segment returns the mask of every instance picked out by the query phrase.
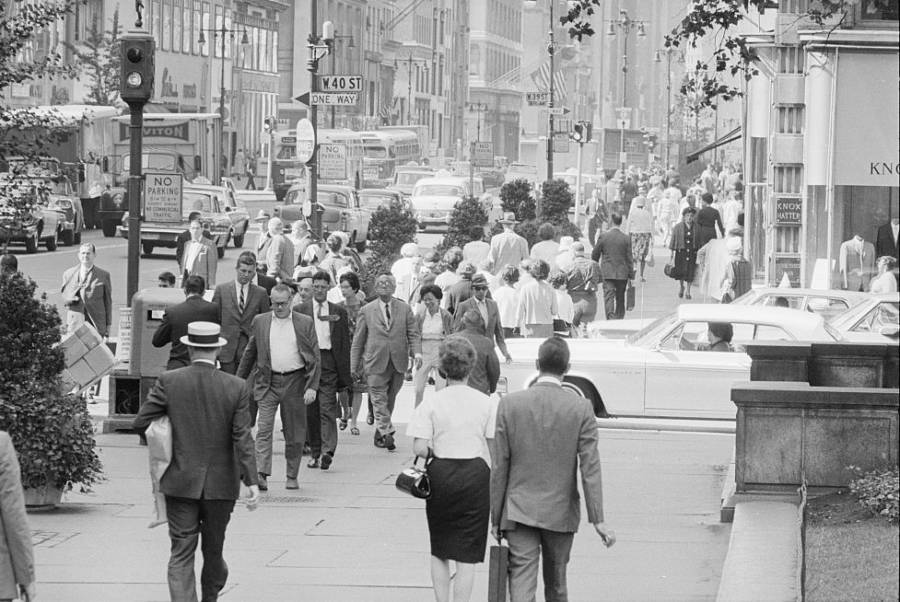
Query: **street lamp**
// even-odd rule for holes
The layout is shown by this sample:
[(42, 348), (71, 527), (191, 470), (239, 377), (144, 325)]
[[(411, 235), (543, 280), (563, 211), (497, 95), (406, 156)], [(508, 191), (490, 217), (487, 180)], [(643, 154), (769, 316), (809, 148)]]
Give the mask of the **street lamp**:
[[(427, 60), (421, 59), (414, 59), (410, 51), (407, 58), (402, 60), (407, 63), (408, 79), (407, 123), (408, 126), (412, 124), (411, 108), (412, 104), (412, 68), (414, 64), (418, 67), (420, 66), (426, 71), (426, 82), (428, 78), (429, 65)], [(397, 69), (398, 66), (396, 58), (394, 61), (394, 68)]]
[(630, 18), (627, 10), (621, 9), (619, 19), (607, 21), (608, 25), (607, 36), (616, 37), (616, 28), (621, 29), (623, 34), (622, 57), (622, 113), (619, 117), (620, 127), (620, 158), (622, 174), (622, 184), (624, 184), (624, 177), (626, 165), (624, 138), (626, 121), (630, 121), (626, 118), (627, 100), (627, 80), (628, 64), (627, 47), (628, 37), (633, 30), (637, 30), (638, 37), (646, 37), (646, 22), (642, 20), (635, 20)]
[[(224, 127), (225, 113), (225, 69), (226, 47), (226, 34), (232, 41), (236, 33), (236, 30), (226, 28), (224, 14), (222, 17), (222, 26), (219, 28), (201, 28), (197, 42), (201, 47), (207, 42), (203, 32), (208, 32), (212, 34), (214, 38), (218, 36), (221, 42), (220, 48), (221, 56), (220, 89), (219, 107), (218, 111), (220, 116), (220, 142), (219, 155), (217, 159), (217, 166), (220, 171), (226, 169), (230, 158), (226, 156), (225, 165), (222, 165), (222, 153), (226, 152), (227, 146)], [(250, 44), (246, 29), (242, 29), (241, 45), (246, 46)], [(223, 171), (219, 177), (224, 177), (225, 173)]]
[[(352, 35), (339, 35), (336, 29), (333, 38), (334, 44), (341, 40), (348, 40), (346, 48), (351, 50), (355, 48), (354, 39)], [(336, 106), (332, 105), (330, 108), (330, 128), (335, 129), (335, 122)], [(333, 48), (330, 53), (331, 57), (331, 73), (336, 74), (336, 53)]]
[(666, 112), (667, 110), (665, 128), (666, 126), (665, 143), (665, 166), (667, 170), (670, 165), (670, 137), (671, 115), (672, 111), (671, 104), (671, 64), (672, 54), (678, 51), (673, 46), (667, 46), (661, 50), (657, 50), (654, 55), (654, 62), (661, 63), (661, 53), (666, 53)]
[[(334, 26), (329, 20), (323, 23), (321, 37), (317, 34), (316, 30), (318, 2), (314, 1), (310, 3), (311, 13), (311, 32), (308, 38), (307, 46), (309, 53), (307, 61), (307, 70), (310, 75), (310, 97), (314, 96), (317, 91), (317, 74), (319, 60), (331, 53), (334, 39)], [(317, 202), (317, 148), (307, 163), (308, 183), (308, 199), (313, 209), (312, 214), (312, 229), (315, 236), (322, 238), (322, 223), (321, 219), (322, 211), (318, 210), (319, 206)], [(315, 133), (317, 130), (317, 106), (312, 98), (309, 107), (309, 119)]]

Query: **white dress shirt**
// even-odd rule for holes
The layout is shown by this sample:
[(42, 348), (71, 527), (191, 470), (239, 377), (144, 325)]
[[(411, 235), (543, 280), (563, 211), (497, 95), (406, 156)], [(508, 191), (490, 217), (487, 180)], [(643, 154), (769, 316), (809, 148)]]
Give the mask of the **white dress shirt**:
[(320, 319), (320, 316), (328, 316), (330, 312), (327, 300), (323, 303), (313, 300), (314, 323), (320, 350), (330, 350), (332, 347), (330, 335), (330, 327), (331, 321)]
[(187, 248), (185, 252), (183, 269), (189, 272), (194, 262), (199, 255), (203, 247), (202, 242), (192, 240), (187, 243)]
[(270, 346), (271, 368), (272, 372), (290, 372), (304, 368), (304, 362), (300, 356), (293, 324), (291, 317), (281, 319), (273, 315), (270, 330)]
[(514, 328), (518, 326), (517, 321), (517, 314), (519, 302), (519, 291), (513, 287), (504, 285), (492, 292), (492, 296), (498, 307), (501, 325), (506, 328)]
[(490, 466), (490, 458), (486, 440), (494, 438), (497, 407), (497, 400), (465, 385), (455, 385), (443, 389), (428, 396), (416, 409), (407, 429), (407, 435), (417, 438), (429, 440), (435, 456), (439, 458), (452, 459), (469, 459), (480, 457)]
[(477, 298), (473, 297), (477, 308), (483, 318), (485, 330), (487, 330), (488, 324), (488, 313), (485, 299), (480, 301)]
[(432, 314), (426, 309), (425, 309), (421, 332), (422, 340), (442, 340), (444, 337), (443, 327), (444, 329), (442, 314), (440, 310)]

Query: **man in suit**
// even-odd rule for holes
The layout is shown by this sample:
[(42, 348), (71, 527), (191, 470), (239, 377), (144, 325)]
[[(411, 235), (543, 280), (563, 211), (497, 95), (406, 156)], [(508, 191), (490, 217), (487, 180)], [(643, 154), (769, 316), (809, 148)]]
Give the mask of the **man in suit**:
[(196, 321), (218, 323), (220, 318), (218, 306), (203, 299), (205, 284), (201, 276), (188, 276), (185, 281), (183, 288), (186, 299), (181, 303), (167, 308), (164, 313), (163, 318), (152, 339), (153, 346), (160, 348), (170, 343), (172, 344), (166, 370), (171, 370), (191, 365), (188, 348), (181, 341), (187, 333), (189, 324)]
[(592, 253), (592, 260), (599, 262), (601, 274), (603, 281), (604, 301), (607, 319), (623, 319), (625, 314), (625, 297), (628, 281), (634, 278), (633, 259), (631, 241), (629, 236), (621, 231), (622, 216), (614, 213), (611, 217), (611, 228), (601, 236)]
[[(175, 255), (177, 264), (181, 266), (184, 253), (184, 247), (192, 238), (190, 229), (188, 228), (180, 233), (176, 239), (176, 244)], [(202, 213), (198, 211), (193, 211), (189, 214), (188, 223), (201, 220)], [(208, 230), (203, 229), (202, 233), (202, 237), (212, 242), (212, 237)]]
[(222, 555), (226, 529), (243, 481), (249, 488), (248, 509), (254, 510), (260, 498), (248, 410), (250, 390), (244, 381), (215, 369), (217, 351), (225, 344), (217, 324), (203, 322), (193, 322), (180, 342), (190, 350), (191, 366), (164, 373), (159, 377), (133, 423), (133, 428), (142, 434), (153, 420), (165, 415), (170, 418), (172, 438), (172, 461), (160, 481), (160, 491), (166, 496), (166, 512), (172, 546), (168, 569), (168, 580), (171, 600), (197, 601), (194, 565), (194, 554), (200, 537), (204, 561), (201, 577), (201, 596), (203, 601), (215, 601), (226, 582), (229, 571)]
[(286, 489), (299, 489), (298, 476), (307, 426), (305, 405), (315, 402), (319, 382), (321, 363), (316, 332), (312, 319), (305, 315), (291, 311), (291, 298), (294, 292), (287, 285), (279, 284), (274, 287), (270, 296), (272, 311), (256, 316), (251, 325), (251, 335), (237, 371), (237, 376), (247, 379), (255, 366), (256, 372), (253, 387), (253, 395), (258, 407), (256, 450), (260, 489), (268, 490), (267, 477), (272, 474), (272, 441), (275, 413), (279, 407), (285, 441)]
[(263, 262), (266, 267), (266, 274), (283, 282), (291, 282), (294, 269), (294, 252), (293, 245), (288, 237), (284, 235), (284, 225), (282, 220), (276, 216), (269, 220), (267, 227), (269, 239), (265, 246), (265, 254), (261, 251), (257, 262)]
[(199, 220), (195, 220), (190, 223), (189, 230), (191, 238), (184, 246), (184, 252), (180, 266), (181, 272), (184, 279), (192, 275), (202, 276), (205, 284), (214, 288), (217, 268), (217, 250), (215, 245), (209, 240), (202, 237), (202, 226)]
[(228, 343), (220, 350), (219, 358), (221, 369), (230, 374), (235, 373), (250, 336), (250, 327), (254, 316), (268, 312), (270, 308), (268, 295), (263, 287), (252, 284), (256, 273), (256, 260), (252, 253), (242, 253), (237, 259), (235, 280), (216, 286), (212, 301), (218, 308), (218, 321), (221, 325), (223, 335)]
[(499, 222), (503, 227), (503, 231), (491, 237), (489, 257), (492, 273), (497, 276), (507, 265), (518, 266), (520, 262), (529, 256), (527, 240), (516, 233), (514, 229), (516, 223), (515, 214), (511, 212), (505, 212)]
[(588, 400), (562, 388), (562, 378), (569, 368), (569, 349), (563, 338), (551, 337), (543, 342), (538, 351), (537, 367), (540, 374), (535, 384), (528, 389), (503, 397), (498, 405), (491, 480), (491, 520), (495, 537), (505, 534), (509, 544), (509, 586), (511, 602), (535, 600), (539, 560), (542, 556), (546, 600), (567, 600), (566, 567), (574, 536), (580, 521), (579, 495), (576, 480), (576, 470), (580, 467), (584, 495), (589, 519), (607, 547), (615, 543), (615, 534), (604, 522), (602, 498), (601, 469), (598, 448), (598, 429), (592, 407)]
[(375, 291), (378, 298), (361, 308), (357, 320), (357, 325), (351, 348), (351, 372), (355, 377), (365, 373), (374, 411), (377, 428), (374, 440), (375, 447), (382, 447), (390, 451), (395, 450), (394, 429), (391, 418), (397, 393), (402, 385), (410, 357), (414, 358), (415, 370), (420, 367), (422, 360), (421, 337), (412, 311), (407, 304), (393, 297), (396, 286), (394, 278), (391, 274), (382, 274), (375, 279)]
[(471, 280), (472, 297), (457, 305), (454, 317), (454, 331), (460, 330), (462, 326), (462, 320), (468, 310), (475, 309), (480, 313), (486, 327), (485, 335), (498, 347), (509, 364), (512, 360), (506, 344), (497, 304), (494, 300), (488, 297), (488, 283), (486, 277), (481, 274), (475, 274)]
[(96, 256), (96, 247), (91, 243), (84, 243), (79, 247), (78, 256), (80, 265), (68, 269), (63, 274), (61, 290), (63, 301), (67, 308), (67, 332), (72, 333), (84, 322), (91, 324), (102, 337), (108, 337), (112, 320), (111, 280), (109, 272), (99, 268), (94, 263)]
[(472, 345), (476, 352), (476, 358), (471, 370), (468, 375), (467, 385), (472, 388), (486, 395), (490, 395), (495, 392), (500, 375), (500, 368), (493, 342), (489, 337), (485, 336), (485, 323), (482, 315), (478, 309), (472, 307), (461, 316), (460, 327), (455, 333), (469, 341)]
[(321, 370), (316, 401), (307, 406), (307, 439), (309, 443), (311, 459), (307, 465), (311, 468), (319, 467), (323, 470), (328, 470), (333, 462), (338, 438), (337, 428), (338, 408), (337, 392), (351, 385), (350, 370), (350, 352), (351, 336), (348, 317), (344, 308), (327, 300), (327, 295), (332, 285), (331, 277), (327, 272), (319, 270), (311, 277), (312, 299), (294, 306), (294, 310), (310, 317), (313, 321), (316, 332), (321, 359)]

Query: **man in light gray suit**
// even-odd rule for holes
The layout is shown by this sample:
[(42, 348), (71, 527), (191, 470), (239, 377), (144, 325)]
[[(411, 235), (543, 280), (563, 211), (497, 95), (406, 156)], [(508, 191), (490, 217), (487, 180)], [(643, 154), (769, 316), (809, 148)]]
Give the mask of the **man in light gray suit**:
[(383, 447), (390, 451), (395, 450), (394, 431), (391, 418), (397, 393), (402, 385), (410, 357), (414, 357), (415, 369), (420, 367), (422, 360), (421, 337), (411, 308), (404, 302), (393, 297), (397, 283), (391, 274), (381, 274), (375, 280), (375, 291), (379, 298), (364, 306), (359, 312), (356, 329), (351, 348), (351, 374), (355, 377), (365, 373), (377, 425), (374, 443), (376, 447)]
[(546, 601), (567, 601), (566, 568), (574, 536), (580, 521), (579, 497), (576, 480), (576, 467), (580, 466), (588, 518), (608, 548), (615, 543), (615, 534), (604, 522), (597, 426), (592, 407), (589, 401), (561, 387), (562, 378), (569, 368), (569, 349), (563, 338), (551, 337), (543, 342), (538, 351), (537, 367), (541, 375), (530, 389), (502, 397), (498, 408), (491, 480), (491, 517), (494, 536), (505, 535), (509, 543), (509, 586), (511, 602), (534, 602), (539, 562), (542, 555)]

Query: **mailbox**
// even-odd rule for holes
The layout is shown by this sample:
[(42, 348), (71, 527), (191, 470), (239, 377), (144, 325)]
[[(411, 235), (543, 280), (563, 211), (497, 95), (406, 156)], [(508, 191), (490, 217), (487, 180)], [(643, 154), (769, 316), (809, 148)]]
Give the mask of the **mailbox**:
[(129, 374), (144, 377), (157, 377), (165, 371), (171, 348), (168, 344), (161, 348), (157, 348), (152, 345), (153, 336), (162, 321), (165, 310), (169, 307), (183, 302), (185, 298), (183, 290), (179, 288), (149, 288), (136, 292), (132, 299), (132, 308), (133, 314), (130, 365)]

